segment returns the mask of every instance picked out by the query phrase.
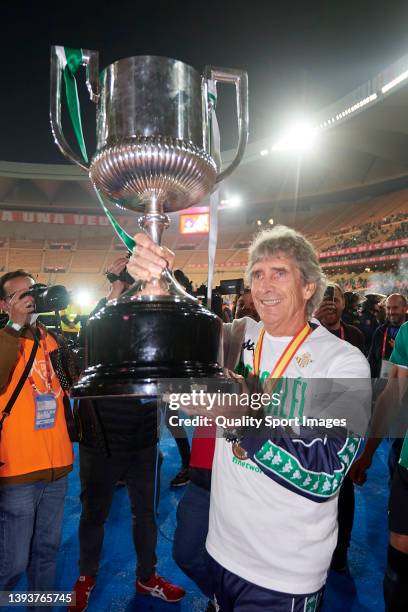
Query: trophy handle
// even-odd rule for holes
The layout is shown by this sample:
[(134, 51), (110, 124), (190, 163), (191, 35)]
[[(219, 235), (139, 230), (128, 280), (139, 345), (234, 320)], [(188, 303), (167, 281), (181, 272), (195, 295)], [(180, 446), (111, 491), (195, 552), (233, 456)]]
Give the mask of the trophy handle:
[[(51, 127), (55, 143), (64, 155), (83, 169), (88, 172), (89, 168), (81, 156), (74, 152), (66, 140), (62, 129), (61, 112), (61, 84), (63, 72), (65, 67), (60, 54), (61, 47), (51, 46), (51, 53), (50, 95), (50, 117)], [(82, 58), (81, 65), (86, 66), (86, 83), (90, 98), (95, 104), (98, 100), (99, 84), (98, 72), (99, 56), (97, 51), (82, 49)]]
[(249, 129), (248, 106), (248, 75), (246, 71), (208, 66), (204, 70), (205, 90), (208, 91), (208, 81), (224, 83), (235, 84), (237, 105), (238, 131), (238, 144), (235, 156), (230, 165), (217, 175), (216, 183), (220, 182), (230, 175), (240, 163), (244, 154), (248, 138)]

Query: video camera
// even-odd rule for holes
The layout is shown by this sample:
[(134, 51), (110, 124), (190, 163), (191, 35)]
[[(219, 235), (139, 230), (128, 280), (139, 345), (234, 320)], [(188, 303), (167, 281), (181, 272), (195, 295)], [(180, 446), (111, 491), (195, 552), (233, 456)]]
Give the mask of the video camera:
[(220, 281), (220, 285), (217, 289), (221, 295), (240, 295), (244, 293), (244, 282), (243, 278), (238, 278), (240, 279), (222, 280)]

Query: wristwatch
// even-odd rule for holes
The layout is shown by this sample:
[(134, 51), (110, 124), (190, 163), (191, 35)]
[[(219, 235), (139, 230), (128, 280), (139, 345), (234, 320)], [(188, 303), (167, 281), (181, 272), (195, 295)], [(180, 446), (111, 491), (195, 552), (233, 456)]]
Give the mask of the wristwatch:
[(20, 332), (23, 327), (23, 325), (21, 325), (9, 319), (9, 320), (6, 325), (6, 326), (11, 328), (18, 332)]
[(105, 275), (110, 283), (116, 282), (116, 281), (120, 280), (120, 276), (112, 272), (107, 271), (106, 273), (105, 271)]

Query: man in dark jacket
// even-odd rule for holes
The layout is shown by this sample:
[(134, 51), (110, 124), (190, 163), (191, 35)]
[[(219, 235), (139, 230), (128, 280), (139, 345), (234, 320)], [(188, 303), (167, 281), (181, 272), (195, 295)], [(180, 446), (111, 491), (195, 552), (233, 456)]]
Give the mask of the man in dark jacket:
[(389, 296), (385, 302), (386, 314), (386, 322), (378, 327), (374, 333), (368, 357), (373, 378), (380, 378), (382, 370), (385, 377), (387, 367), (383, 362), (388, 361), (394, 347), (395, 339), (401, 325), (405, 322), (406, 318), (407, 301), (403, 295), (395, 293)]
[[(393, 350), (396, 337), (402, 324), (405, 323), (406, 317), (407, 302), (405, 297), (400, 294), (392, 294), (387, 299), (385, 303), (386, 315), (386, 319), (385, 323), (379, 326), (375, 331), (368, 356), (372, 377), (378, 379), (376, 386), (376, 394), (379, 394), (385, 386), (392, 364), (389, 360)], [(398, 462), (403, 442), (401, 438), (397, 437), (390, 440), (391, 444), (388, 457), (388, 465), (391, 482), (395, 468)]]
[(368, 355), (372, 340), (375, 332), (379, 325), (379, 321), (378, 319), (380, 311), (379, 303), (386, 297), (379, 294), (369, 294), (365, 296), (365, 300), (362, 305), (359, 324), (360, 329), (364, 335), (365, 339), (365, 347), (364, 351), (365, 355)]
[(323, 300), (318, 310), (316, 311), (315, 316), (330, 332), (340, 338), (349, 342), (364, 352), (364, 334), (355, 326), (344, 322), (343, 315), (345, 304), (344, 294), (340, 286), (336, 284), (330, 284), (327, 289)]
[[(330, 284), (327, 289), (322, 303), (314, 315), (331, 333), (355, 346), (364, 352), (365, 341), (363, 333), (356, 327), (343, 322), (342, 317), (345, 304), (344, 294), (341, 288), (338, 284)], [(355, 501), (354, 486), (350, 476), (346, 474), (339, 492), (338, 515), (338, 536), (337, 545), (332, 558), (331, 568), (341, 573), (345, 573), (348, 571), (347, 562), (347, 553), (351, 538), (351, 534), (354, 520)]]
[[(82, 433), (79, 448), (82, 509), (79, 530), (80, 556), (80, 575), (74, 587), (76, 595), (76, 605), (70, 608), (71, 612), (81, 612), (87, 608), (89, 596), (95, 587), (104, 535), (104, 526), (108, 517), (116, 484), (121, 479), (125, 480), (131, 504), (133, 527), (133, 539), (137, 557), (136, 580), (136, 593), (154, 596), (168, 602), (180, 601), (186, 592), (155, 573), (157, 530), (155, 519), (155, 501), (158, 495), (160, 459), (158, 450), (157, 405), (155, 398), (138, 399), (128, 398), (103, 398), (96, 401), (84, 400), (80, 401), (79, 416)], [(111, 265), (108, 272), (111, 288), (108, 298), (100, 301), (94, 311), (103, 307), (107, 301), (119, 297), (129, 284), (123, 272), (129, 259), (121, 257)]]

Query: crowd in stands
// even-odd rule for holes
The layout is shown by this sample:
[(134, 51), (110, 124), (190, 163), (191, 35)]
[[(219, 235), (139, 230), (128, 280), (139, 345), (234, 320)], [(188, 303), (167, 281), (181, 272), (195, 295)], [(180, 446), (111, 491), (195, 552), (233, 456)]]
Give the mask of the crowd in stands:
[(343, 276), (334, 280), (341, 286), (343, 290), (348, 291), (352, 291), (359, 290), (367, 288), (368, 284), (368, 279), (360, 276), (356, 277), (351, 275), (349, 276)]
[(392, 233), (391, 235), (387, 237), (387, 240), (395, 240), (405, 238), (408, 236), (408, 222), (402, 222)]
[[(389, 229), (387, 226), (408, 219), (408, 213), (402, 212), (390, 215), (380, 220), (374, 222), (370, 222), (363, 225), (354, 225), (327, 233), (335, 241), (324, 249), (326, 251), (348, 248), (372, 242), (396, 239), (406, 237), (408, 232), (408, 223), (405, 222), (395, 228), (393, 232), (389, 234)], [(353, 234), (345, 238), (343, 237), (349, 234)]]
[(381, 257), (389, 255), (395, 255), (404, 253), (408, 250), (406, 246), (400, 247), (395, 247), (391, 249), (385, 249), (369, 251), (348, 254), (329, 257), (323, 260), (323, 266), (325, 262), (326, 263), (335, 261), (338, 262), (346, 262), (350, 260), (363, 259), (370, 257)]
[(344, 291), (354, 291), (369, 290), (374, 292), (383, 294), (400, 293), (406, 294), (408, 290), (408, 278), (406, 273), (378, 272), (365, 277), (352, 274), (332, 278), (329, 280), (335, 280), (341, 286)]

